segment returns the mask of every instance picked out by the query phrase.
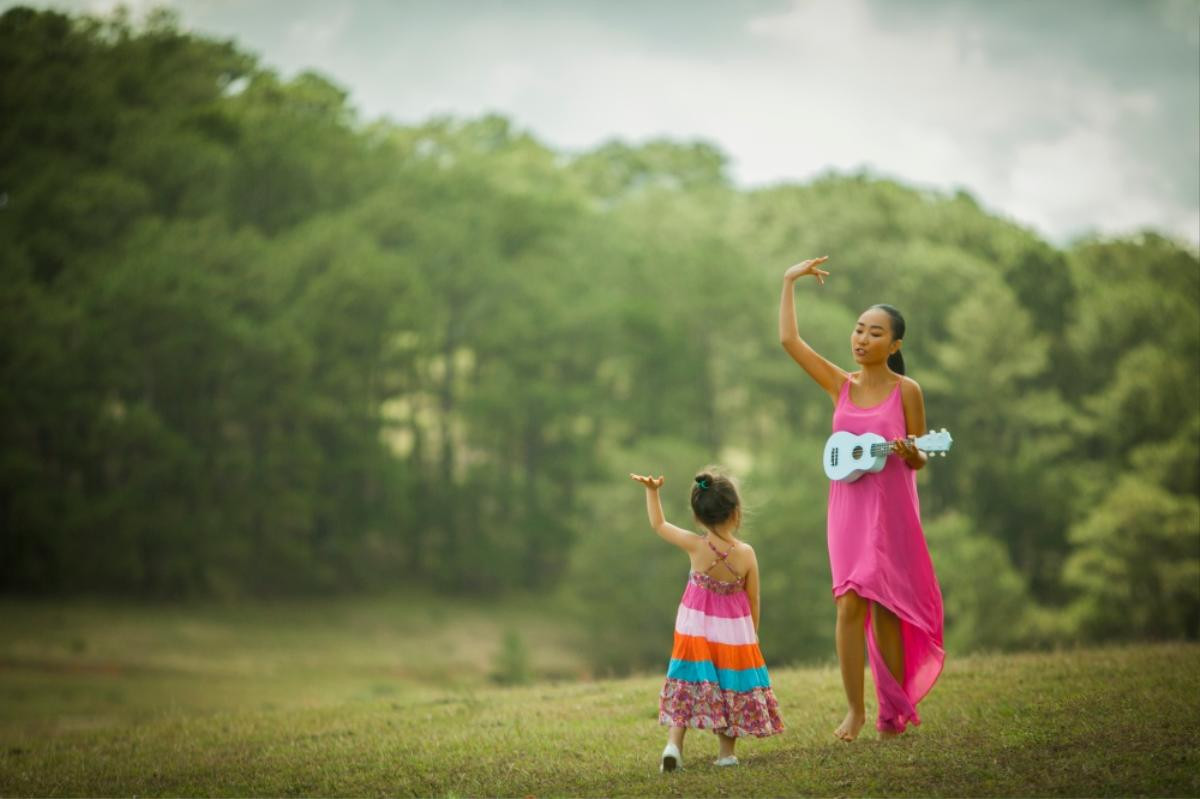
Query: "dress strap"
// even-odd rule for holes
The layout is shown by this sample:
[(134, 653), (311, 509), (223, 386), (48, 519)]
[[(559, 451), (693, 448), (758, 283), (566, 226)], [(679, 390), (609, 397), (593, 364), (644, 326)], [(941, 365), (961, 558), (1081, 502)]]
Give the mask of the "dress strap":
[(705, 541), (718, 559), (711, 564), (705, 573), (711, 572), (712, 568), (719, 564), (723, 565), (729, 573), (733, 575), (739, 583), (743, 578), (727, 563), (727, 557), (732, 550), (732, 546), (729, 551), (721, 552), (706, 536)]
[(852, 381), (848, 374), (843, 381), (839, 392), (838, 399), (836, 404), (840, 404), (849, 398), (849, 394), (850, 386)]

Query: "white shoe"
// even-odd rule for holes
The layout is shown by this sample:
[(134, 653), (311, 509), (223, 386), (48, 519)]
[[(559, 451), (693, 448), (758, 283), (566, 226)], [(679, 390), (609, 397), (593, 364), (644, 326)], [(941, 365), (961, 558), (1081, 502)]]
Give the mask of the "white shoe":
[(739, 765), (738, 757), (730, 755), (732, 756), (722, 757), (712, 762), (714, 765), (720, 767), (734, 766)]
[(663, 751), (660, 766), (660, 772), (670, 772), (682, 767), (682, 759), (680, 751), (677, 746), (672, 743), (668, 742)]

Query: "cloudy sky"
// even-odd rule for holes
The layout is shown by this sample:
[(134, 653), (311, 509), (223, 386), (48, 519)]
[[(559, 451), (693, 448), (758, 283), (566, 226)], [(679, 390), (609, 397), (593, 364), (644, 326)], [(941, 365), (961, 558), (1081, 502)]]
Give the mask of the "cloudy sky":
[[(137, 0), (125, 3), (137, 18), (153, 4), (173, 7), (187, 29), (236, 41), (286, 76), (313, 68), (348, 90), (361, 117), (416, 122), (441, 114), (471, 116), (498, 111), (558, 150), (578, 151), (615, 137), (634, 142), (657, 136), (711, 141), (728, 154), (734, 180), (745, 186), (805, 180), (828, 170), (867, 170), (927, 188), (969, 190), (985, 207), (1032, 227), (1060, 244), (1090, 230), (1115, 235), (1151, 226), (1200, 247), (1200, 0), (512, 0)], [(114, 0), (64, 0), (34, 5), (103, 14), (118, 4)]]

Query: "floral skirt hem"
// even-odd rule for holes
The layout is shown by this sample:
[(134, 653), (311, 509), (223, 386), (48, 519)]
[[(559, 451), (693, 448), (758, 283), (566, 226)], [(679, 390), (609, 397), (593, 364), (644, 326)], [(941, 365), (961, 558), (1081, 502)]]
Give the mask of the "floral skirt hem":
[(765, 737), (783, 732), (784, 725), (778, 711), (778, 703), (770, 687), (761, 687), (742, 692), (721, 689), (719, 684), (711, 682), (694, 683), (668, 678), (660, 694), (659, 719), (661, 725), (710, 729), (730, 737), (750, 736)]

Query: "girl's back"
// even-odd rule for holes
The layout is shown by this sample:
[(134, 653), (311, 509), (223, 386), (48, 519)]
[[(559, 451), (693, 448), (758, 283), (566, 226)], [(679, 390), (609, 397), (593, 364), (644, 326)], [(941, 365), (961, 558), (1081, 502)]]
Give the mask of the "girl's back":
[(712, 534), (705, 536), (698, 536), (698, 546), (693, 547), (689, 552), (692, 571), (701, 573), (724, 582), (742, 582), (754, 563), (754, 552), (750, 545), (736, 538), (729, 541)]

